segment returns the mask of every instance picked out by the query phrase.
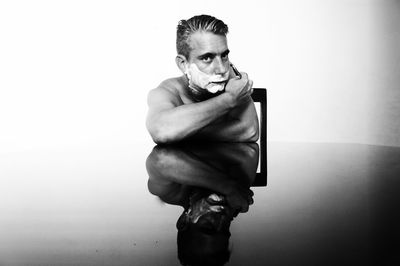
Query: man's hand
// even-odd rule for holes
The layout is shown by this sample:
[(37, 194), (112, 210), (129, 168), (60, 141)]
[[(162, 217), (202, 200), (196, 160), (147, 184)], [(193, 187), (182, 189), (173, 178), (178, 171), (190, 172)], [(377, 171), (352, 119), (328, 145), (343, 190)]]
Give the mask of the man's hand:
[(229, 94), (232, 97), (233, 101), (233, 105), (235, 106), (239, 105), (251, 95), (253, 91), (253, 81), (248, 79), (248, 75), (246, 73), (242, 72), (241, 71), (242, 76), (241, 80), (236, 77), (230, 79), (226, 85), (225, 90), (225, 92)]

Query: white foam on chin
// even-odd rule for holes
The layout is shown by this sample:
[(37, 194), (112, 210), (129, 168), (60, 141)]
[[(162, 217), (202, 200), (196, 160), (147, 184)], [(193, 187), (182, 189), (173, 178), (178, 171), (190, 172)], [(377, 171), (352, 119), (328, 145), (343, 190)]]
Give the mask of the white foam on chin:
[(225, 85), (223, 84), (217, 84), (215, 85), (214, 85), (209, 88), (206, 89), (209, 91), (209, 92), (214, 94), (215, 93), (219, 91), (222, 91), (223, 90)]
[(215, 75), (217, 74), (210, 75), (203, 72), (198, 68), (196, 64), (192, 63), (188, 65), (190, 66), (186, 66), (186, 69), (185, 73), (189, 79), (189, 83), (192, 83), (201, 88), (205, 89), (211, 93), (215, 93), (219, 91), (221, 91), (225, 88), (225, 84), (213, 84), (211, 83), (225, 81), (228, 79), (229, 75), (229, 71), (225, 73), (222, 75)]

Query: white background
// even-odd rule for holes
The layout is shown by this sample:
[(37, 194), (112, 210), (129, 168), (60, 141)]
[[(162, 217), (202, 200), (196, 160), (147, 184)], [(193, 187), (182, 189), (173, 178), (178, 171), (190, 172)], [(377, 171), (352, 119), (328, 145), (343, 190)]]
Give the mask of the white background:
[(164, 79), (181, 74), (175, 64), (175, 28), (179, 20), (203, 13), (213, 15), (225, 21), (230, 27), (228, 38), (231, 59), (240, 70), (247, 72), (254, 81), (254, 86), (268, 88), (268, 140), (277, 141), (344, 142), (400, 146), (400, 2), (372, 0), (284, 1), (249, 0), (245, 1), (1, 1), (0, 7), (0, 152), (27, 150), (40, 147), (53, 148), (111, 145), (116, 141), (121, 142), (151, 141), (145, 128), (146, 100), (147, 93)]

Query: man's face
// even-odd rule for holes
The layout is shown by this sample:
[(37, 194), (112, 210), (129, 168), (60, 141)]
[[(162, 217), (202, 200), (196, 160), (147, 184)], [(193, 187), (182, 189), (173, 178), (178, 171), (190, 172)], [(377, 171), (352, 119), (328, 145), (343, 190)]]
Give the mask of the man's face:
[(225, 36), (217, 35), (210, 32), (198, 31), (191, 35), (189, 42), (192, 49), (189, 57), (185, 65), (185, 72), (189, 79), (189, 85), (203, 89), (205, 89), (212, 93), (215, 93), (224, 89), (225, 85), (229, 78), (230, 66), (228, 55), (229, 51), (227, 44), (227, 40)]

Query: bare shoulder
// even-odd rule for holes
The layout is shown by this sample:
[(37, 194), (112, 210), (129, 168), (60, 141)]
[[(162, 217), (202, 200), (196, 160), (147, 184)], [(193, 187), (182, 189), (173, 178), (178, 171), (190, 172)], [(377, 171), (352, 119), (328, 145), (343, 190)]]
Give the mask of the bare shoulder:
[(160, 83), (160, 85), (154, 89), (151, 90), (148, 94), (148, 102), (149, 106), (155, 105), (165, 105), (163, 104), (169, 105), (178, 106), (183, 104), (181, 97), (182, 92), (187, 84), (187, 82), (183, 76), (179, 77), (169, 78)]

